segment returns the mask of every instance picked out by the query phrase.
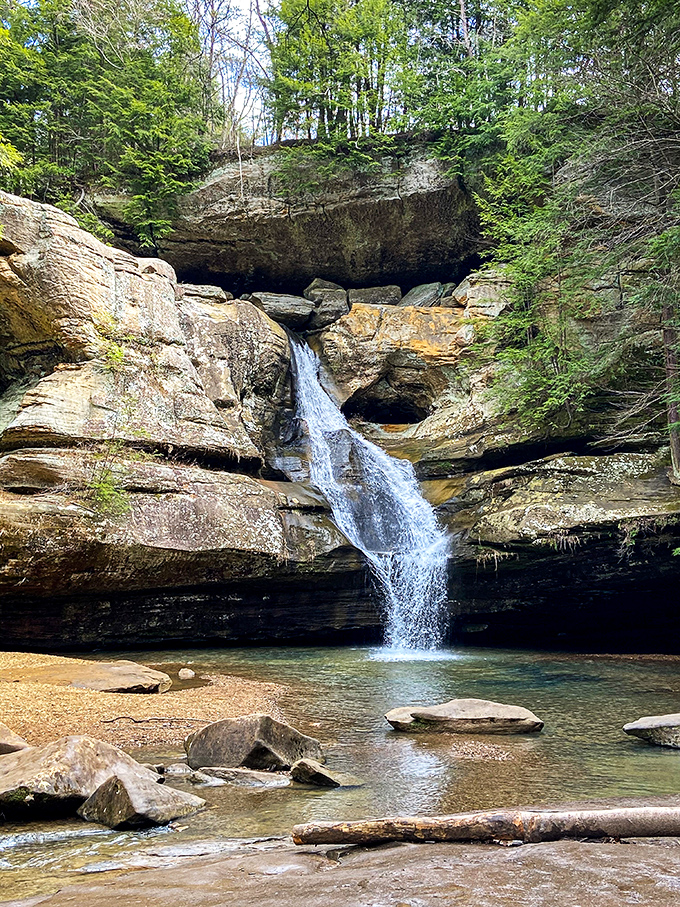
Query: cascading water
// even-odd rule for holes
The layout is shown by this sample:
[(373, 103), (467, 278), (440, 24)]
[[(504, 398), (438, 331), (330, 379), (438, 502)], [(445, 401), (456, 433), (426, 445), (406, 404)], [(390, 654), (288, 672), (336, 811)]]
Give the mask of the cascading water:
[(297, 416), (306, 426), (310, 451), (310, 479), (326, 497), (336, 524), (346, 536), (365, 556), (371, 569), (386, 617), (385, 644), (392, 649), (436, 649), (440, 644), (445, 630), (446, 580), (448, 539), (438, 524), (433, 510), (421, 495), (412, 465), (407, 461), (393, 458), (353, 430), (319, 382), (319, 362), (314, 352), (305, 344), (291, 337)]

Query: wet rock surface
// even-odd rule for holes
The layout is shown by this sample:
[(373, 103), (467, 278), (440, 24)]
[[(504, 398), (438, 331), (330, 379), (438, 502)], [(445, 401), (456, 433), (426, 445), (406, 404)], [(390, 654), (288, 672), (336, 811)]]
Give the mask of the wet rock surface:
[(210, 766), (240, 767), (270, 771), (285, 770), (302, 757), (311, 757), (321, 762), (325, 761), (319, 741), (301, 733), (292, 727), (269, 716), (256, 714), (213, 723), (187, 738), (185, 745), (189, 765), (194, 769)]
[(291, 768), (291, 778), (298, 783), (325, 788), (356, 787), (362, 786), (362, 782), (350, 775), (333, 771), (313, 759), (303, 758), (294, 763)]
[(626, 734), (640, 738), (651, 744), (680, 749), (680, 714), (670, 714), (658, 716), (647, 716), (625, 725), (623, 729)]
[(443, 704), (427, 707), (401, 707), (388, 711), (385, 717), (395, 730), (413, 733), (508, 734), (519, 734), (539, 732), (545, 724), (537, 716), (525, 708), (479, 699), (455, 699)]
[(677, 907), (677, 879), (680, 874), (680, 842), (676, 839), (651, 841), (630, 840), (622, 844), (567, 841), (510, 848), (478, 845), (414, 844), (387, 845), (377, 848), (297, 848), (285, 845), (273, 852), (194, 859), (173, 867), (95, 878), (88, 877), (51, 895), (12, 901), (7, 907), (65, 907), (76, 902), (82, 907), (122, 907), (131, 903), (144, 903), (146, 907), (167, 907), (181, 904), (196, 907), (218, 907), (230, 898), (243, 907), (292, 907), (301, 903), (316, 907), (372, 907), (377, 904), (431, 907), (441, 903), (454, 903), (469, 907), (516, 907), (519, 898), (528, 907), (621, 907), (640, 903), (656, 907)]

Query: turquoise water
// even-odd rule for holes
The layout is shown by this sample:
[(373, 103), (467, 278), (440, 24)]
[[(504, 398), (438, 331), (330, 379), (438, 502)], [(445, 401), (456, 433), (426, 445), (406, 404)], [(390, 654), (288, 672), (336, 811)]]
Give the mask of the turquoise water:
[[(323, 791), (299, 788), (253, 791), (229, 787), (187, 788), (201, 794), (213, 807), (168, 829), (139, 833), (113, 832), (74, 821), (27, 827), (4, 826), (0, 842), (0, 891), (5, 898), (55, 888), (74, 873), (153, 865), (190, 855), (244, 847), (246, 840), (287, 834), (295, 823), (313, 820), (358, 818), (391, 814), (438, 814), (476, 808), (552, 803), (567, 800), (673, 795), (680, 791), (680, 751), (653, 747), (622, 734), (622, 725), (643, 715), (680, 712), (680, 660), (674, 658), (610, 657), (480, 649), (451, 650), (421, 659), (386, 657), (381, 650), (358, 648), (292, 648), (214, 649), (116, 653), (148, 664), (183, 663), (198, 671), (220, 672), (282, 684), (287, 688), (279, 704), (289, 722), (322, 741), (331, 768), (352, 773), (365, 782), (361, 788)], [(541, 735), (475, 738), (499, 749), (503, 761), (461, 757), (455, 752), (462, 739), (456, 736), (411, 736), (395, 733), (383, 719), (386, 710), (400, 705), (437, 703), (458, 697), (484, 698), (528, 707), (546, 722)], [(179, 743), (176, 751), (144, 751), (139, 757), (171, 760), (181, 753)]]

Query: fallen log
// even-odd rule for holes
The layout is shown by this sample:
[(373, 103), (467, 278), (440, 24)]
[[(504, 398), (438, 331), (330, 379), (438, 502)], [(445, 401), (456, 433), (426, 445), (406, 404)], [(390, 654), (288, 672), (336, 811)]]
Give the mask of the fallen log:
[(565, 838), (615, 838), (680, 836), (680, 807), (643, 806), (602, 809), (545, 810), (506, 809), (436, 817), (394, 817), (348, 822), (319, 822), (294, 826), (292, 833), (295, 844), (336, 844), (371, 845), (394, 841), (420, 842), (491, 841), (520, 841), (526, 843), (553, 841)]

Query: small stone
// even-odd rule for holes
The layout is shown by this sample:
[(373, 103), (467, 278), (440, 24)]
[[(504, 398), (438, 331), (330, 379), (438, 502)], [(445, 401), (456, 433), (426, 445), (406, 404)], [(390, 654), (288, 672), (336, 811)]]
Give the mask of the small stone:
[(196, 674), (192, 669), (184, 667), (179, 670), (178, 675), (179, 679), (183, 681), (190, 680), (194, 678)]
[(188, 777), (189, 782), (195, 785), (206, 786), (221, 786), (226, 785), (227, 781), (218, 777), (210, 775), (202, 771), (198, 770), (191, 773)]
[(180, 762), (166, 765), (164, 773), (167, 778), (171, 776), (176, 777), (187, 776), (192, 773), (192, 769), (185, 763), (178, 763)]
[(291, 768), (291, 778), (299, 783), (329, 788), (350, 787), (362, 786), (362, 782), (357, 779), (343, 773), (337, 773), (329, 770), (313, 759), (305, 758), (296, 762)]

